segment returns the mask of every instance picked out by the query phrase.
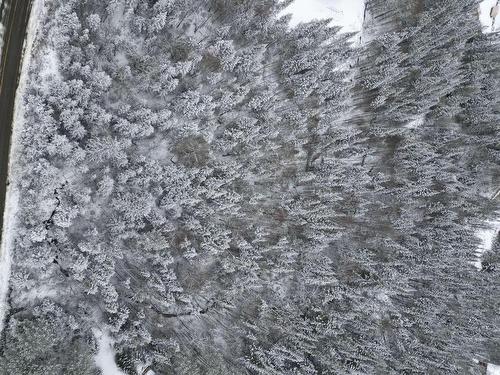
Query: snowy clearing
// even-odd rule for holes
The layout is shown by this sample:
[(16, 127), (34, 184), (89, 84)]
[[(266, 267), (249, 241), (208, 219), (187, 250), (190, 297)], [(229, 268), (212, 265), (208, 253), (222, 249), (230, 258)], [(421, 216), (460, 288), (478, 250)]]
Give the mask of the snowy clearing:
[(479, 6), (479, 18), (482, 25), (485, 33), (493, 32), (499, 27), (500, 23), (500, 17), (496, 17), (494, 25), (492, 19), (490, 16), (490, 10), (497, 4), (497, 0), (483, 0)]
[(479, 359), (473, 359), (473, 362), (484, 368), (486, 368), (486, 375), (500, 375), (500, 366), (478, 360)]
[(95, 362), (97, 366), (101, 371), (103, 375), (124, 375), (124, 373), (120, 371), (115, 362), (115, 354), (113, 348), (113, 342), (110, 337), (108, 332), (95, 329), (94, 328), (93, 332), (96, 339), (98, 343), (98, 351), (95, 357)]
[(358, 32), (362, 30), (364, 7), (364, 0), (297, 0), (285, 9), (284, 14), (291, 13), (292, 17), (290, 25), (292, 27), (309, 21), (332, 18), (331, 25), (341, 26), (343, 32)]
[(500, 366), (491, 364), (488, 364), (487, 368), (487, 372), (486, 375), (500, 375)]
[(24, 121), (24, 114), (21, 100), (28, 80), (28, 74), (31, 57), (31, 53), (41, 13), (43, 9), (42, 0), (35, 0), (32, 7), (26, 38), (24, 42), (25, 48), (19, 80), (19, 85), (16, 94), (12, 136), (11, 138), (9, 168), (9, 180), (10, 184), (7, 188), (4, 216), (4, 224), (2, 230), (2, 241), (0, 249), (0, 332), (2, 331), (5, 314), (8, 308), (6, 299), (11, 266), (10, 259), (10, 254), (13, 244), (14, 236), (15, 220), (17, 209), (19, 193), (15, 183), (17, 174), (14, 168), (12, 155), (16, 154), (19, 143), (18, 139), (21, 133)]
[(482, 263), (481, 258), (482, 258), (482, 254), (492, 249), (495, 240), (500, 231), (500, 219), (493, 221), (487, 221), (485, 225), (486, 227), (477, 231), (476, 236), (480, 239), (481, 243), (478, 247), (476, 251), (477, 261), (473, 263), (479, 271), (482, 267)]

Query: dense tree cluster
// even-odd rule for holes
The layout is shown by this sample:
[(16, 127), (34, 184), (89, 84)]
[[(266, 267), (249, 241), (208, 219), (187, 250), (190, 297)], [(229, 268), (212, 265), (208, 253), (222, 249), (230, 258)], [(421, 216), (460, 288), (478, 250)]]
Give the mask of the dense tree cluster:
[(367, 2), (373, 37), (364, 48), (353, 48), (350, 36), (320, 20), (288, 29), (288, 16), (278, 16), (290, 1), (266, 0), (49, 0), (40, 25), (24, 100), (25, 124), (21, 130), (14, 180), (20, 196), (9, 299), (10, 308), (0, 343), (0, 367), (10, 374), (99, 374), (94, 362), (98, 342), (92, 333), (96, 328), (111, 333), (117, 364), (127, 375), (147, 366), (157, 374), (462, 374), (472, 370), (474, 354), (498, 359), (499, 309), (498, 246), (484, 256), (482, 273), (472, 266), (478, 241), (473, 232), (499, 206), (483, 194), (499, 178), (498, 90), (499, 86), (498, 36), (481, 34), (474, 0)]

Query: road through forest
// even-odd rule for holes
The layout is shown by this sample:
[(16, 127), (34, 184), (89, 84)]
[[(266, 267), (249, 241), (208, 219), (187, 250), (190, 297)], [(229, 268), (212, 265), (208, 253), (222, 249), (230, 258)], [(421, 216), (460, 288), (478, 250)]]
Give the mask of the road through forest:
[[(6, 191), (8, 180), (9, 152), (16, 93), (23, 54), (23, 48), (32, 2), (32, 0), (12, 0), (9, 7), (6, 7), (8, 0), (2, 0), (0, 9), (4, 9), (5, 16), (3, 20), (5, 28), (2, 52), (0, 66), (0, 213), (0, 229), (3, 228), (3, 215), (5, 207)], [(0, 230), (0, 244), (1, 242), (2, 231)]]

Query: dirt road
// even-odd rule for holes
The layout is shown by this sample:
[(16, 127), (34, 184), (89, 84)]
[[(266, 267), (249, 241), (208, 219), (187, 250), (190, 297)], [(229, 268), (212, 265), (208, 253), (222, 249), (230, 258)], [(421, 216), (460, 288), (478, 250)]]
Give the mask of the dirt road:
[[(5, 206), (5, 201), (8, 173), (10, 141), (11, 135), (14, 110), (15, 97), (22, 60), (23, 48), (32, 2), (32, 0), (12, 0), (10, 7), (7, 7), (5, 11), (4, 24), (5, 28), (1, 61), (0, 64), (0, 213), (0, 228), (3, 228), (3, 214)], [(1, 5), (3, 8), (6, 2), (3, 0)], [(0, 242), (1, 240), (1, 230), (0, 232)]]

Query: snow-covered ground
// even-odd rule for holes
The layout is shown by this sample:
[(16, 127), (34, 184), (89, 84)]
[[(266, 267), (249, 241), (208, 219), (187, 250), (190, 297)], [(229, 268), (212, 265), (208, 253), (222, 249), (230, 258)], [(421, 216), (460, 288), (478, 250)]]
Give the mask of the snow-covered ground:
[(490, 17), (490, 12), (491, 8), (497, 4), (497, 0), (483, 0), (479, 6), (479, 18), (482, 25), (486, 33), (496, 31), (500, 26), (500, 14), (496, 19), (494, 25), (492, 20)]
[(500, 366), (490, 363), (483, 362), (478, 360), (479, 359), (473, 359), (473, 362), (481, 366), (486, 368), (486, 375), (500, 375)]
[(343, 32), (359, 32), (362, 28), (364, 9), (364, 0), (295, 0), (290, 6), (285, 9), (284, 13), (291, 13), (292, 17), (290, 25), (292, 27), (305, 22), (322, 19), (332, 19), (331, 24), (337, 26), (341, 26)]
[(423, 114), (416, 117), (411, 121), (407, 123), (404, 127), (407, 129), (415, 129), (421, 127), (425, 122), (425, 114)]
[(491, 364), (488, 364), (487, 368), (487, 372), (486, 375), (500, 375), (500, 366)]
[(142, 364), (136, 367), (137, 374), (150, 375), (156, 375), (156, 374), (153, 370), (149, 369), (148, 370), (148, 365)]
[(11, 267), (10, 258), (11, 249), (14, 243), (14, 231), (19, 193), (16, 187), (16, 174), (15, 167), (12, 162), (15, 159), (11, 156), (18, 152), (18, 139), (21, 133), (24, 122), (24, 116), (22, 102), (22, 98), (27, 82), (32, 50), (38, 24), (43, 7), (44, 0), (35, 0), (33, 3), (25, 42), (25, 48), (18, 88), (16, 93), (15, 106), (10, 152), (9, 165), (9, 175), (8, 180), (11, 182), (7, 188), (2, 235), (2, 241), (0, 247), (0, 332), (2, 331), (4, 318), (5, 314), (9, 307), (6, 300)]
[(96, 365), (101, 371), (103, 375), (125, 375), (118, 367), (115, 362), (115, 353), (113, 349), (113, 342), (107, 331), (101, 331), (94, 328), (93, 333), (98, 343), (98, 351), (95, 357), (95, 361)]
[(476, 232), (476, 236), (480, 239), (481, 242), (476, 251), (477, 260), (473, 264), (480, 270), (482, 267), (482, 254), (492, 249), (494, 242), (498, 235), (500, 231), (500, 212), (498, 214), (499, 219), (492, 221), (487, 221), (485, 224), (485, 228), (480, 229)]
[[(498, 219), (491, 221), (487, 221), (485, 227), (477, 231), (476, 235), (480, 240), (481, 242), (476, 251), (477, 260), (473, 263), (478, 270), (482, 270), (482, 254), (492, 249), (495, 241), (500, 232), (500, 213), (497, 214)], [(490, 9), (497, 4), (497, 0), (483, 0), (480, 4), (478, 12), (479, 14), (479, 19), (485, 33), (493, 32), (500, 27), (500, 15), (493, 21), (490, 16)], [(486, 375), (500, 375), (500, 366), (488, 362), (486, 370)], [(498, 190), (493, 198), (496, 199), (498, 192)]]
[(4, 25), (0, 22), (0, 59), (2, 55), (3, 41), (4, 29)]
[[(4, 9), (3, 14), (2, 14), (0, 14), (0, 59), (2, 55), (3, 43), (3, 39), (5, 28), (4, 23), (4, 19), (3, 15), (4, 13), (5, 15), (6, 10)], [(8, 4), (6, 4), (5, 7), (6, 9), (8, 6)]]

